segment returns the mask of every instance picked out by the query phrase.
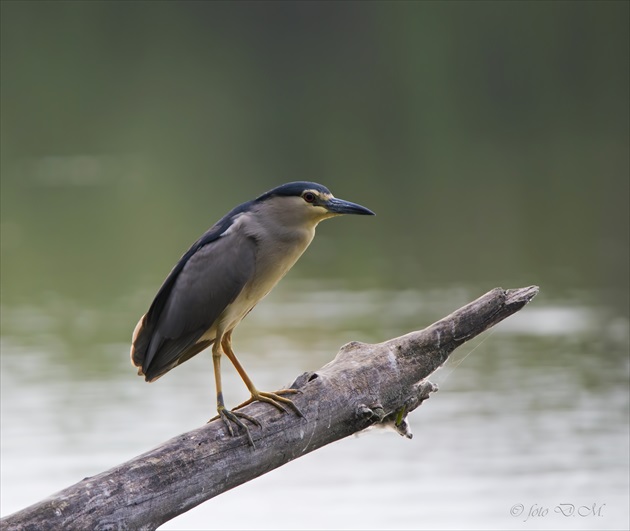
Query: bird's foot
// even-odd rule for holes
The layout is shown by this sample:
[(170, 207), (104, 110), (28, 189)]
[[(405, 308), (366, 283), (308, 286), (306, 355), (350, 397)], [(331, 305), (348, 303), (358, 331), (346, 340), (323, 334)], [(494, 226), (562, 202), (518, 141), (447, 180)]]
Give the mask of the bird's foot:
[(253, 392), (250, 398), (241, 404), (235, 407), (232, 411), (233, 412), (246, 406), (256, 401), (267, 403), (272, 405), (282, 412), (286, 413), (288, 412), (286, 406), (293, 410), (298, 416), (303, 417), (304, 416), (300, 409), (295, 405), (293, 401), (279, 395), (286, 394), (295, 394), (301, 391), (294, 389), (282, 389), (274, 392), (265, 392), (257, 391)]
[(255, 418), (241, 412), (230, 411), (224, 408), (218, 408), (218, 415), (210, 419), (208, 422), (209, 423), (221, 417), (231, 437), (235, 435), (232, 423), (244, 431), (248, 439), (250, 445), (255, 448), (255, 445), (249, 429), (242, 421), (241, 419), (245, 420), (259, 427), (262, 427), (261, 423)]

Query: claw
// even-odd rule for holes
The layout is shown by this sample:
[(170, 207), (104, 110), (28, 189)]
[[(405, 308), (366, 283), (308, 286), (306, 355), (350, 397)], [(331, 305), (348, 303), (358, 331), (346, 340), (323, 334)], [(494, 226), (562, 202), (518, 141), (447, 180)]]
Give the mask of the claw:
[(257, 391), (247, 400), (241, 404), (235, 407), (232, 411), (240, 409), (256, 401), (264, 402), (272, 405), (282, 412), (286, 413), (288, 412), (284, 405), (288, 406), (291, 409), (299, 416), (304, 418), (304, 416), (300, 409), (296, 406), (292, 400), (279, 396), (282, 394), (295, 394), (301, 392), (301, 391), (294, 389), (283, 389), (273, 393), (271, 392), (265, 392)]
[(210, 419), (208, 422), (209, 423), (219, 418), (224, 422), (229, 433), (232, 438), (235, 434), (231, 423), (233, 423), (244, 431), (248, 439), (249, 444), (255, 449), (255, 445), (249, 429), (240, 419), (246, 420), (259, 427), (262, 427), (261, 423), (255, 418), (241, 412), (230, 411), (224, 408), (218, 409), (218, 415)]
[(274, 392), (276, 395), (289, 394), (301, 394), (302, 392), (302, 390), (298, 389), (281, 389)]
[(245, 420), (259, 427), (263, 426), (257, 419), (238, 410), (256, 401), (267, 403), (275, 407), (284, 413), (288, 413), (287, 407), (294, 411), (299, 417), (304, 417), (303, 413), (290, 399), (279, 396), (283, 394), (294, 394), (301, 393), (301, 390), (291, 389), (284, 389), (273, 392), (265, 392), (255, 391), (249, 399), (232, 409), (231, 411), (222, 406), (223, 402), (221, 400), (218, 410), (218, 414), (207, 422), (209, 423), (220, 418), (225, 424), (230, 436), (234, 436), (235, 432), (232, 423), (245, 432), (250, 445), (255, 448), (254, 442), (249, 429), (241, 419)]

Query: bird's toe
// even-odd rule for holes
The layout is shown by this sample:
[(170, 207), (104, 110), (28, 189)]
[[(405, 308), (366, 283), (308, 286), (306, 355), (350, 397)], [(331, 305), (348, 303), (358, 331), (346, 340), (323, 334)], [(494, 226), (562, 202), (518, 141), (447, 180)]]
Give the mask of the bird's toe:
[(241, 412), (231, 411), (223, 408), (218, 410), (218, 415), (208, 421), (209, 422), (221, 418), (229, 433), (232, 438), (235, 434), (233, 424), (244, 431), (250, 445), (255, 448), (255, 445), (250, 430), (241, 419), (245, 420), (261, 428), (262, 424), (255, 418)]

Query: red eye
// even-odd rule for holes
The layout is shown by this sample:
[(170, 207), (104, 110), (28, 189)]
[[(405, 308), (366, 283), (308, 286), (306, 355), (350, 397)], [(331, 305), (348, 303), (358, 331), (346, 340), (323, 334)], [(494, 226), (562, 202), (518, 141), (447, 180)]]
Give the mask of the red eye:
[(310, 192), (307, 192), (303, 194), (303, 199), (308, 203), (312, 203), (314, 202), (316, 198), (314, 194)]

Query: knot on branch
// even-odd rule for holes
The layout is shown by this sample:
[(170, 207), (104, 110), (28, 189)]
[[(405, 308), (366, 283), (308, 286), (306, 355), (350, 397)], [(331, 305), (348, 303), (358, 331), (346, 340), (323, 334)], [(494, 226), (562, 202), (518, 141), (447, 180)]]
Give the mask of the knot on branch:
[(413, 436), (408, 419), (408, 413), (414, 410), (430, 397), (430, 394), (438, 390), (438, 386), (428, 381), (424, 380), (413, 385), (411, 389), (411, 393), (405, 400), (401, 407), (387, 414), (382, 405), (378, 404), (370, 406), (363, 404), (359, 405), (357, 409), (357, 414), (360, 418), (372, 423), (367, 429), (391, 429), (410, 440)]

